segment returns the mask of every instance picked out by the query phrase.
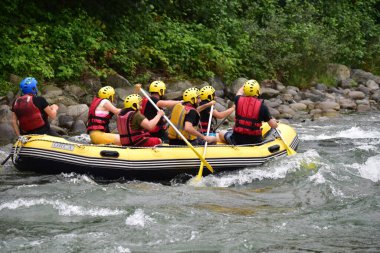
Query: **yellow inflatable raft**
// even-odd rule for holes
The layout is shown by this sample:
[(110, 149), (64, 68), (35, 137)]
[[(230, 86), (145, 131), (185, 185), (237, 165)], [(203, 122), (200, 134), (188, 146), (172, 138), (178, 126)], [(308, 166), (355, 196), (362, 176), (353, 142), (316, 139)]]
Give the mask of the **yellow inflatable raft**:
[[(20, 137), (14, 146), (11, 154), (13, 162), (17, 169), (23, 171), (33, 171), (44, 174), (69, 173), (73, 172), (90, 175), (100, 179), (120, 179), (131, 180), (135, 179), (153, 181), (169, 180), (181, 174), (197, 175), (199, 169), (200, 161), (193, 151), (186, 146), (172, 146), (164, 145), (151, 148), (144, 148), (124, 147), (109, 145), (95, 145), (70, 141), (64, 138), (45, 135), (26, 135)], [(271, 129), (267, 124), (263, 124), (263, 133), (264, 139), (263, 143), (252, 145), (208, 145), (206, 159), (214, 169), (214, 173), (260, 165), (273, 158), (287, 155), (286, 147), (275, 131)], [(280, 123), (278, 128), (286, 144), (293, 149), (297, 148), (299, 141), (296, 131), (288, 125)], [(194, 146), (201, 155), (203, 152), (203, 146)], [(210, 173), (208, 169), (204, 167), (204, 176)]]

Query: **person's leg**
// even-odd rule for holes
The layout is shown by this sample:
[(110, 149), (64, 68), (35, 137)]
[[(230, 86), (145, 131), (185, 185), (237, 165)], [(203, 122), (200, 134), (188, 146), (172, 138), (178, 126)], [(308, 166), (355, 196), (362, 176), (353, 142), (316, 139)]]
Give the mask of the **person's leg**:
[(96, 131), (91, 131), (89, 135), (93, 144), (106, 144), (121, 145), (120, 140), (120, 136), (117, 134), (107, 133), (100, 131), (98, 131), (94, 130)]
[(225, 130), (221, 130), (218, 134), (218, 142), (227, 143), (224, 137), (224, 135), (228, 132)]
[(228, 131), (223, 135), (223, 139), (225, 140), (225, 143), (232, 145), (236, 145), (236, 143), (234, 139), (233, 131)]

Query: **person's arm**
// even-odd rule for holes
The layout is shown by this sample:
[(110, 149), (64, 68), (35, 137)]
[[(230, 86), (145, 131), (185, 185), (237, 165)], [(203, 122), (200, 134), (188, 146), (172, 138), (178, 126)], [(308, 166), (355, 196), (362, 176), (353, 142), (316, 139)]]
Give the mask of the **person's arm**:
[(21, 136), (20, 135), (20, 133), (19, 128), (17, 115), (13, 112), (12, 113), (12, 126), (15, 132), (17, 137)]
[(200, 112), (204, 110), (209, 107), (211, 107), (211, 106), (216, 104), (216, 101), (213, 100), (213, 101), (207, 103), (199, 106), (197, 107), (197, 111)]
[(157, 113), (157, 114), (152, 120), (148, 120), (146, 117), (141, 123), (140, 126), (149, 131), (150, 131), (156, 126), (160, 119), (164, 114), (164, 112), (163, 110), (159, 110)]
[(199, 132), (195, 129), (191, 122), (187, 121), (186, 121), (184, 126), (184, 130), (188, 132), (189, 134), (194, 135), (201, 139), (202, 139), (207, 142), (212, 143), (216, 141), (216, 137), (210, 136), (206, 136)]
[(277, 128), (278, 126), (278, 124), (276, 120), (272, 118), (272, 119), (269, 120), (268, 123), (271, 128)]
[(115, 115), (118, 115), (120, 113), (121, 109), (117, 108), (108, 100), (107, 100), (103, 106), (105, 109), (111, 112)]
[(55, 104), (51, 105), (48, 105), (48, 106), (44, 108), (44, 110), (49, 117), (49, 118), (54, 119), (55, 119), (57, 115), (58, 108), (59, 107)]
[(218, 119), (223, 119), (228, 116), (233, 112), (234, 112), (235, 108), (235, 105), (232, 106), (232, 107), (222, 112), (220, 112), (216, 110), (213, 111), (213, 116)]
[(156, 105), (161, 108), (171, 108), (175, 106), (177, 104), (182, 102), (183, 101), (175, 100), (161, 100), (157, 101)]

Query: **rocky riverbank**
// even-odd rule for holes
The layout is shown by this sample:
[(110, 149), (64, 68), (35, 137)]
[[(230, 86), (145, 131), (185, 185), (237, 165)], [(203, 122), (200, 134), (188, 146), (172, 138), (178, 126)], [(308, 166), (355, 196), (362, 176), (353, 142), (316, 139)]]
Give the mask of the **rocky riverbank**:
[[(329, 73), (336, 81), (336, 86), (328, 86), (322, 83), (316, 83), (304, 90), (294, 86), (287, 86), (276, 80), (264, 80), (261, 84), (261, 93), (272, 114), (275, 118), (290, 121), (316, 120), (321, 117), (335, 117), (342, 113), (349, 112), (363, 112), (380, 109), (380, 77), (359, 69), (350, 69), (346, 66), (333, 64), (329, 69)], [(99, 78), (89, 75), (83, 77), (82, 83), (78, 85), (68, 84), (61, 85), (49, 84), (45, 85), (40, 82), (38, 86), (41, 93), (50, 103), (58, 104), (59, 109), (57, 118), (50, 123), (61, 135), (76, 135), (85, 133), (88, 110), (93, 97), (101, 86), (110, 85), (115, 88), (117, 95), (117, 106), (122, 108), (123, 100), (127, 95), (134, 93), (134, 88), (128, 80), (116, 74), (107, 78), (102, 82)], [(212, 85), (216, 90), (217, 99), (216, 109), (222, 111), (230, 106), (237, 91), (247, 79), (238, 77), (229, 87), (217, 78), (213, 78), (207, 82), (195, 83), (188, 81), (165, 82), (167, 86), (166, 99), (180, 99), (184, 90), (192, 86), (201, 87), (205, 85)], [(17, 95), (10, 92), (5, 96), (0, 98), (0, 141), (2, 145), (14, 142), (16, 137), (11, 125), (12, 113), (10, 109), (12, 102)], [(12, 74), (9, 80), (17, 86), (22, 78)], [(225, 124), (232, 124), (234, 117), (233, 113)], [(116, 125), (114, 119), (111, 123), (111, 129), (115, 129)]]

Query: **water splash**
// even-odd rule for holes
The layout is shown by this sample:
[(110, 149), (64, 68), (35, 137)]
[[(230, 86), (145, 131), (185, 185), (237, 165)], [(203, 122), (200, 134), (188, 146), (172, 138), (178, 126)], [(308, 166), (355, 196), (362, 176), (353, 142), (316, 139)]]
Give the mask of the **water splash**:
[[(228, 187), (235, 185), (243, 185), (251, 183), (255, 181), (260, 181), (265, 179), (269, 179), (273, 180), (285, 178), (289, 173), (300, 172), (304, 172), (309, 173), (310, 170), (318, 170), (320, 162), (320, 156), (316, 150), (309, 150), (304, 153), (299, 153), (295, 156), (289, 157), (284, 157), (272, 161), (261, 167), (249, 168), (226, 174), (218, 175), (209, 175), (198, 182), (196, 186)], [(304, 173), (300, 173), (301, 177)]]
[(84, 216), (103, 217), (110, 216), (119, 215), (124, 213), (124, 211), (118, 210), (114, 210), (106, 208), (88, 208), (80, 206), (68, 204), (59, 200), (54, 200), (56, 201), (50, 200), (42, 199), (25, 199), (21, 198), (10, 202), (5, 202), (0, 205), (0, 211), (7, 209), (11, 210), (15, 210), (21, 208), (29, 208), (34, 206), (43, 205), (50, 205), (58, 211), (59, 215), (66, 216)]
[(126, 225), (141, 227), (145, 227), (146, 224), (154, 221), (153, 220), (153, 219), (147, 215), (145, 215), (144, 211), (141, 209), (137, 209), (131, 216), (127, 217), (126, 221), (125, 222)]
[(360, 176), (366, 179), (368, 179), (374, 182), (379, 182), (380, 180), (380, 171), (379, 167), (380, 159), (380, 155), (375, 155), (377, 156), (369, 157), (367, 160), (363, 165), (357, 164), (357, 163), (353, 165), (353, 167), (358, 169)]
[(338, 138), (355, 139), (371, 138), (378, 139), (380, 138), (380, 131), (376, 130), (373, 130), (363, 129), (360, 127), (355, 126), (345, 130), (339, 131), (335, 133), (327, 134), (325, 133), (318, 135), (301, 134), (300, 137), (301, 140), (311, 141), (312, 140), (325, 140)]

